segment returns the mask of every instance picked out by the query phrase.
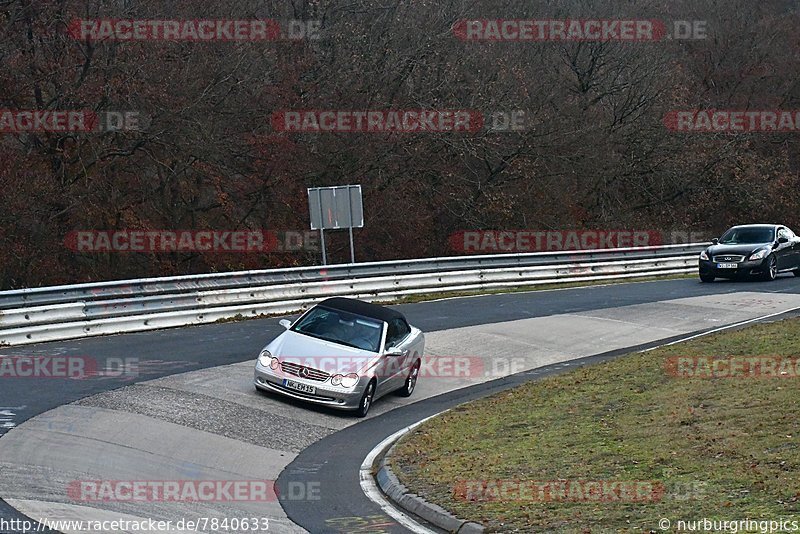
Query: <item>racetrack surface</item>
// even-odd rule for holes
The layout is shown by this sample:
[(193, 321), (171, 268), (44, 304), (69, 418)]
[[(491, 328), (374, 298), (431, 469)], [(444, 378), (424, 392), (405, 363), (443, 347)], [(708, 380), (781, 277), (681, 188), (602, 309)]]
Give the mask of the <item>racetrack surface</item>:
[[(360, 494), (357, 471), (350, 468), (376, 444), (402, 426), (469, 398), (479, 396), (521, 378), (488, 382), (493, 376), (429, 377), (409, 400), (389, 395), (377, 403), (366, 422), (343, 414), (255, 393), (251, 385), (253, 360), (262, 346), (282, 331), (275, 318), (238, 322), (2, 349), (0, 356), (28, 354), (89, 356), (101, 365), (110, 358), (138, 358), (138, 376), (88, 378), (83, 380), (0, 378), (0, 434), (0, 467), (3, 473), (0, 495), (33, 517), (71, 516), (192, 517), (212, 510), (188, 503), (77, 503), (68, 499), (64, 487), (71, 481), (85, 479), (140, 480), (276, 478), (288, 497), (292, 481), (319, 488), (320, 500), (286, 499), (260, 507), (245, 505), (213, 507), (213, 512), (232, 517), (264, 512), (273, 520), (270, 531), (300, 532), (284, 514), (310, 532), (351, 532), (357, 525), (371, 522), (386, 532), (403, 531)], [(522, 358), (527, 370), (594, 355), (655, 342), (800, 306), (800, 278), (782, 277), (773, 283), (725, 282), (706, 285), (690, 279), (451, 299), (398, 306), (413, 324), (423, 329), (429, 338), (426, 353), (441, 356), (469, 355), (498, 359)], [(0, 518), (19, 518), (18, 512), (0, 503)], [(28, 418), (49, 412), (23, 425)]]

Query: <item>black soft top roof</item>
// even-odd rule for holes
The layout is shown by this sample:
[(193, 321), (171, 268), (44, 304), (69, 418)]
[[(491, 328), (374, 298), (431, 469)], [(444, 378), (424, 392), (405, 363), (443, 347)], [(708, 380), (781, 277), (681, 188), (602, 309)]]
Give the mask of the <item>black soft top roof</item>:
[(320, 306), (340, 310), (351, 313), (388, 322), (393, 319), (398, 318), (405, 319), (401, 313), (392, 309), (354, 299), (339, 297), (333, 297), (325, 300), (319, 303)]
[(758, 224), (752, 224), (736, 225), (730, 228), (768, 228), (773, 229), (777, 227), (785, 227), (785, 225), (775, 224), (764, 224), (760, 223)]

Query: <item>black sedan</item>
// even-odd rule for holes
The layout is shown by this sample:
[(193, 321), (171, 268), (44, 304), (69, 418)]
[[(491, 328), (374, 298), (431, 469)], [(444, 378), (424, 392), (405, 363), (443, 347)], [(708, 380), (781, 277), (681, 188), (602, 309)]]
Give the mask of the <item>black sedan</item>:
[(766, 280), (774, 280), (778, 273), (791, 272), (796, 276), (800, 276), (800, 239), (787, 226), (760, 224), (735, 226), (726, 231), (719, 239), (713, 239), (711, 247), (701, 252), (699, 260), (699, 277), (704, 282), (713, 282), (715, 278), (732, 278), (756, 276)]

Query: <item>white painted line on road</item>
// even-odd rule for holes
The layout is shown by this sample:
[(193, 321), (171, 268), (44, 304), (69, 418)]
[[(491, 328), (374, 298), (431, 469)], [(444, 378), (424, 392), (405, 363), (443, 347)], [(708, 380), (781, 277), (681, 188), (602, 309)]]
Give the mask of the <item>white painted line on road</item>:
[(18, 411), (23, 410), (28, 406), (24, 405), (22, 406), (8, 407), (4, 407), (0, 406), (0, 430), (9, 431), (17, 426), (15, 420)]
[(759, 317), (724, 326), (705, 332), (698, 334), (694, 334), (687, 337), (653, 347), (640, 351), (642, 353), (651, 351), (663, 347), (685, 342), (697, 338), (705, 336), (722, 331), (751, 323), (761, 321), (773, 317), (800, 310), (799, 306)]
[(428, 420), (450, 410), (445, 410), (406, 427), (387, 437), (371, 450), (361, 465), (360, 470), (360, 484), (365, 495), (385, 512), (403, 526), (416, 534), (437, 534), (423, 526), (409, 516), (392, 505), (384, 496), (378, 487), (372, 474), (372, 467), (378, 455), (386, 449), (390, 444)]

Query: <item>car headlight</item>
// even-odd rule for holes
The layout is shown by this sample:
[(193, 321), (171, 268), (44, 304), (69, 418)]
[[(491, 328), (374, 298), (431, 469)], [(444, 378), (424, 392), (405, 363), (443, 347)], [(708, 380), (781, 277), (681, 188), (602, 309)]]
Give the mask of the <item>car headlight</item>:
[(270, 365), (271, 353), (267, 350), (266, 349), (261, 351), (258, 358), (259, 364), (264, 367), (269, 367)]
[(356, 385), (358, 381), (359, 377), (356, 373), (351, 373), (347, 375), (335, 374), (331, 379), (331, 384), (334, 386), (341, 386), (345, 388), (350, 388)]
[(709, 258), (706, 250), (705, 250), (700, 253), (700, 259), (703, 260), (709, 260)]
[(760, 249), (752, 254), (749, 259), (751, 260), (755, 260), (762, 259), (768, 254), (768, 250), (766, 249)]
[(343, 377), (342, 382), (342, 386), (345, 388), (350, 388), (354, 386), (358, 383), (359, 377), (356, 373), (351, 373)]

